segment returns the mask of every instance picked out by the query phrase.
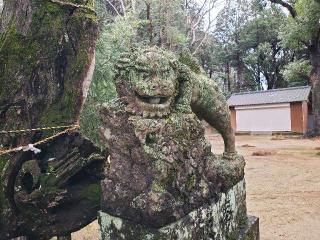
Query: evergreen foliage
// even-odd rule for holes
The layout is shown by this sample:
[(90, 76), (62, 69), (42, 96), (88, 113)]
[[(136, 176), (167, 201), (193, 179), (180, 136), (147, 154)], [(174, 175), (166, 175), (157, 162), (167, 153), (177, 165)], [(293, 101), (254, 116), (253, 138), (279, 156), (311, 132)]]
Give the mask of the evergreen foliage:
[(262, 90), (311, 84), (310, 77), (315, 72), (310, 49), (314, 46), (314, 40), (319, 33), (320, 3), (314, 0), (296, 0), (288, 12), (278, 1), (268, 0), (231, 0), (225, 1), (214, 21), (208, 13), (217, 8), (216, 0), (205, 1), (159, 0), (150, 0), (146, 1), (138, 0), (96, 0), (96, 7), (100, 21), (100, 38), (97, 45), (96, 58), (96, 68), (88, 99), (82, 115), (84, 131), (98, 139), (97, 134), (93, 134), (100, 124), (97, 115), (97, 110), (100, 104), (112, 99), (116, 96), (113, 82), (115, 61), (123, 52), (148, 45), (154, 45), (168, 49), (176, 53), (187, 51), (197, 58), (202, 68), (209, 77), (223, 88), (226, 96), (236, 92), (254, 90)]

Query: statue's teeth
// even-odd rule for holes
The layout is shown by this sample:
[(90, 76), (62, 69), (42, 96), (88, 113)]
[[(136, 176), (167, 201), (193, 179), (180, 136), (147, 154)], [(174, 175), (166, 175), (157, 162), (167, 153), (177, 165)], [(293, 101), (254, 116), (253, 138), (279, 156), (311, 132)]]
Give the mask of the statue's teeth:
[(144, 118), (149, 117), (149, 112), (143, 111), (143, 116)]
[(156, 113), (155, 112), (151, 112), (150, 115), (150, 117), (155, 117), (156, 115)]
[(154, 97), (149, 99), (149, 103), (154, 104), (159, 104), (161, 100), (161, 98), (156, 98)]

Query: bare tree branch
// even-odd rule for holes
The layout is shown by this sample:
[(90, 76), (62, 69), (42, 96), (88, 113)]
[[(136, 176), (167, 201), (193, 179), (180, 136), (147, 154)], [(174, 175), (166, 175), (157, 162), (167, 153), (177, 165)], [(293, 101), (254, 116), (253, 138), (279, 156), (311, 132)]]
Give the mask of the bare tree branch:
[(119, 0), (122, 8), (123, 15), (125, 15), (126, 12), (126, 8), (123, 0)]
[(132, 11), (135, 15), (136, 13), (136, 0), (131, 0), (131, 3), (132, 7), (131, 5), (132, 9)]
[[(195, 45), (200, 40), (200, 44), (195, 48), (194, 55), (202, 45), (207, 37), (208, 34), (210, 30), (215, 19), (211, 19), (211, 14), (217, 0), (211, 0), (208, 2), (209, 1), (204, 1), (203, 6), (202, 4), (197, 12), (197, 13), (193, 18), (193, 22), (189, 22), (190, 28), (187, 33), (187, 34), (190, 38), (190, 43), (191, 45)], [(202, 21), (208, 22), (207, 28), (204, 30), (200, 30), (200, 25)], [(204, 34), (202, 38), (201, 36), (201, 40), (197, 38), (197, 32), (205, 33)], [(205, 20), (207, 15), (209, 20)]]
[(295, 18), (297, 15), (297, 13), (293, 6), (286, 2), (282, 0), (270, 0), (270, 2), (277, 4), (279, 4), (287, 9), (290, 13), (293, 18)]
[[(193, 45), (197, 42), (198, 42), (197, 37), (197, 32), (204, 32), (206, 36), (206, 32), (211, 28), (212, 23), (211, 18), (211, 14), (212, 10), (215, 6), (215, 4), (217, 0), (204, 0), (200, 6), (197, 9), (196, 13), (191, 12), (187, 14), (187, 23), (189, 27), (187, 31), (187, 36), (188, 36), (190, 40), (190, 44)], [(203, 31), (200, 30), (200, 24), (205, 21), (206, 16), (208, 16), (209, 20), (208, 26), (207, 30)], [(206, 37), (205, 35), (205, 38), (199, 41), (203, 43)]]
[(190, 5), (190, 2), (191, 4), (192, 0), (186, 0), (185, 3), (185, 8), (188, 9)]
[(207, 3), (207, 0), (205, 0), (201, 6), (191, 19), (191, 22), (193, 22), (193, 21), (196, 17), (199, 18), (199, 15), (203, 10)]
[(110, 0), (106, 0), (106, 1), (111, 8), (112, 6), (112, 8), (115, 12), (116, 14), (120, 16), (121, 15), (117, 9), (114, 5), (114, 4), (111, 3)]
[[(192, 55), (196, 54), (199, 48), (202, 46), (208, 35), (211, 27), (214, 21), (216, 20), (217, 16), (213, 19), (211, 19), (211, 10), (207, 13), (209, 14), (208, 17), (208, 25), (205, 31), (204, 30), (204, 35), (200, 42), (193, 52)], [(209, 9), (213, 9), (214, 5), (214, 1), (211, 1), (212, 7), (211, 5), (211, 8), (209, 4)]]

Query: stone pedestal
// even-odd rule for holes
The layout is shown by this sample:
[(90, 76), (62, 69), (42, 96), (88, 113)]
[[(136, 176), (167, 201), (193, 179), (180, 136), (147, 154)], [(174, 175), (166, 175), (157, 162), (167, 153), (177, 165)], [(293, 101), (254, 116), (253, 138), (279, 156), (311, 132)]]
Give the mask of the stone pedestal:
[(226, 193), (221, 193), (218, 200), (214, 201), (210, 204), (205, 205), (191, 212), (186, 216), (180, 220), (158, 229), (152, 228), (115, 217), (103, 212), (99, 212), (99, 221), (101, 229), (101, 240), (143, 240), (147, 239), (153, 240), (160, 239), (167, 240), (171, 239), (188, 240), (192, 239), (213, 240), (259, 240), (259, 222), (256, 217), (246, 216), (246, 200), (245, 183), (243, 179)]

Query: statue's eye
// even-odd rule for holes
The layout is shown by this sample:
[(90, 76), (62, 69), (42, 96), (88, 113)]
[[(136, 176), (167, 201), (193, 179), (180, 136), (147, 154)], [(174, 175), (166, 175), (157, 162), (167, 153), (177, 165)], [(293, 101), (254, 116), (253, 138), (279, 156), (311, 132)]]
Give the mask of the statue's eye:
[(166, 70), (164, 70), (158, 73), (160, 74), (157, 74), (163, 77), (168, 77), (170, 74), (170, 72)]
[(141, 72), (141, 75), (143, 79), (145, 79), (149, 77), (149, 73), (147, 72)]

